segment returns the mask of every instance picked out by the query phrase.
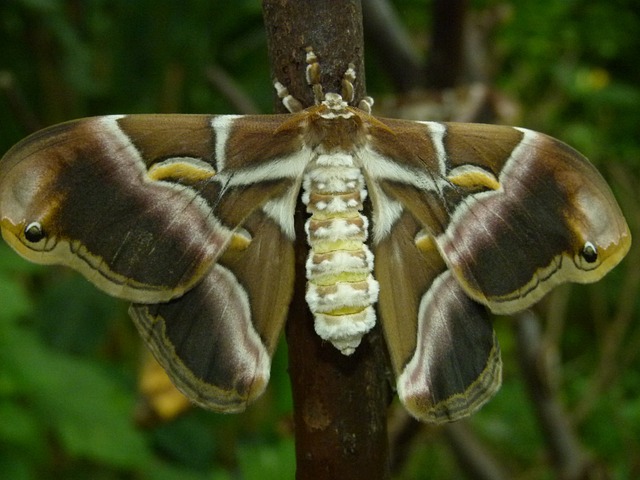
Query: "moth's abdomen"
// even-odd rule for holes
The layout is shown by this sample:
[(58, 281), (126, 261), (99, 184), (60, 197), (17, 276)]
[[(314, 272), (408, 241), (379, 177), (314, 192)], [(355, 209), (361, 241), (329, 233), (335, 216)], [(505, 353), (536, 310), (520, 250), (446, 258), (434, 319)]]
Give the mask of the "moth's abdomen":
[(378, 299), (378, 283), (373, 277), (373, 255), (365, 243), (368, 235), (368, 219), (361, 214), (363, 202), (367, 195), (362, 174), (359, 168), (353, 166), (353, 157), (345, 154), (321, 155), (310, 164), (304, 178), (302, 199), (311, 215), (305, 226), (310, 249), (306, 270), (308, 282), (306, 300), (315, 317), (315, 330), (321, 338), (330, 342), (345, 355), (352, 354), (364, 335), (374, 326), (376, 317), (373, 305)]

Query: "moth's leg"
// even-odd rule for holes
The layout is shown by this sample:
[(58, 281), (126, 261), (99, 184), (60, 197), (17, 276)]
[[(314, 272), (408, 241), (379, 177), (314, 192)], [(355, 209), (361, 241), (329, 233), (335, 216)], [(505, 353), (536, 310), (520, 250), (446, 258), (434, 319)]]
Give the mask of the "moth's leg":
[(290, 94), (287, 88), (278, 81), (274, 81), (274, 86), (278, 96), (281, 100), (286, 109), (291, 113), (296, 113), (304, 110), (302, 103)]
[(353, 83), (356, 78), (355, 67), (351, 62), (348, 67), (343, 76), (342, 83), (342, 97), (347, 103), (352, 104), (354, 100), (354, 88)]
[[(320, 81), (320, 66), (317, 57), (311, 47), (307, 47), (306, 62), (307, 62), (306, 75), (307, 84), (313, 88), (315, 104), (318, 105), (324, 100), (324, 95)], [(304, 110), (302, 103), (290, 94), (287, 88), (278, 81), (274, 81), (274, 85), (278, 96), (287, 110), (292, 113), (296, 113)]]
[(370, 96), (367, 96), (360, 100), (357, 107), (364, 111), (368, 114), (371, 114), (372, 110), (372, 107), (374, 103), (374, 99)]
[(313, 88), (315, 104), (318, 105), (325, 99), (325, 97), (320, 80), (320, 65), (316, 56), (311, 47), (307, 47), (306, 62), (307, 62), (306, 77), (307, 83)]
[[(321, 71), (318, 59), (311, 47), (307, 47), (306, 52), (306, 60), (307, 66), (305, 74), (307, 83), (313, 89), (315, 105), (318, 105), (325, 100), (325, 95), (320, 80), (320, 75)], [(342, 98), (349, 104), (353, 104), (355, 93), (353, 83), (356, 78), (355, 68), (353, 64), (349, 64), (348, 68), (344, 74), (342, 82)], [(294, 113), (301, 112), (304, 108), (301, 102), (291, 95), (286, 87), (277, 81), (274, 84), (278, 95), (289, 112)], [(373, 103), (373, 99), (368, 96), (359, 101), (358, 107), (370, 115)]]
[[(350, 63), (347, 70), (345, 71), (342, 82), (342, 97), (348, 104), (353, 105), (355, 98), (355, 92), (353, 84), (356, 78), (355, 66), (351, 63)], [(366, 95), (358, 104), (359, 108), (370, 115), (374, 101), (372, 97)]]

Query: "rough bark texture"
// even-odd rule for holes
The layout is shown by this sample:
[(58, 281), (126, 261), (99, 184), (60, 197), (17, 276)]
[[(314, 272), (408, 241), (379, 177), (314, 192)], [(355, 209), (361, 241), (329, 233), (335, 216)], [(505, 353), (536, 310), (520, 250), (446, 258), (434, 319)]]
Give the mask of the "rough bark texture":
[[(362, 15), (360, 2), (356, 0), (264, 0), (263, 7), (272, 75), (289, 88), (291, 94), (307, 106), (313, 105), (313, 95), (305, 80), (305, 48), (311, 46), (320, 60), (322, 75), (321, 79), (325, 92), (340, 92), (342, 76), (350, 63), (354, 64), (358, 77), (355, 83), (356, 99), (362, 98), (365, 90), (362, 30)], [(278, 100), (275, 108), (282, 113), (286, 111)]]
[[(348, 357), (343, 355), (329, 343), (323, 342), (314, 330), (313, 320), (305, 301), (305, 262), (308, 251), (303, 226), (306, 216), (303, 206), (299, 206), (297, 218), (297, 283), (286, 331), (289, 348), (289, 368), (293, 393), (296, 445), (297, 479), (385, 479), (389, 477), (386, 411), (390, 399), (384, 341), (378, 328), (366, 335), (354, 354)], [(319, 59), (322, 71), (321, 80), (325, 92), (340, 92), (342, 77), (350, 62), (354, 64), (357, 74), (355, 85), (356, 99), (362, 98), (365, 92), (361, 8), (360, 2), (355, 0), (320, 1), (316, 0), (264, 0), (263, 7), (273, 77), (288, 87), (291, 93), (306, 106), (313, 105), (313, 95), (305, 80), (305, 48), (311, 46)], [(285, 111), (278, 100), (275, 109)]]

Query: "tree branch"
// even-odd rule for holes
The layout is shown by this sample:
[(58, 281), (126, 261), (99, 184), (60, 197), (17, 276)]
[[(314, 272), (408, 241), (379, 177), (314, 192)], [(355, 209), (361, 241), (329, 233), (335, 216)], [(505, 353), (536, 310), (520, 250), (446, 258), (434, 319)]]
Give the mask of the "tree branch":
[[(389, 477), (386, 417), (389, 394), (384, 343), (378, 327), (368, 334), (352, 356), (346, 357), (330, 344), (322, 341), (313, 328), (314, 320), (305, 302), (305, 262), (308, 251), (303, 226), (306, 215), (303, 207), (299, 206), (296, 219), (297, 237), (296, 287), (286, 330), (289, 347), (289, 367), (293, 393), (297, 470), (297, 480), (336, 478), (363, 479), (385, 479)], [(305, 80), (305, 48), (311, 45), (319, 59), (321, 68), (321, 82), (325, 92), (340, 92), (342, 77), (349, 64), (354, 63), (357, 77), (354, 87), (356, 100), (362, 98), (365, 92), (361, 8), (359, 0), (320, 2), (313, 0), (264, 0), (263, 7), (273, 77), (288, 87), (291, 94), (307, 106), (313, 105), (313, 95)], [(285, 111), (278, 99), (276, 109), (281, 112)]]

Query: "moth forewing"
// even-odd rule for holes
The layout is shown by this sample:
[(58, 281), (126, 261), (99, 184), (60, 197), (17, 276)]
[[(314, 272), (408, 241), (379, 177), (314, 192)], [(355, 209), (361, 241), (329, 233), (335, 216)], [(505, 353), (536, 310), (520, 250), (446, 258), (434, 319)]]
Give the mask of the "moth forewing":
[(511, 313), (528, 307), (556, 285), (568, 281), (587, 282), (599, 279), (628, 252), (630, 241), (629, 229), (609, 189), (597, 171), (581, 155), (557, 141), (525, 129), (489, 125), (447, 124), (380, 119), (385, 128), (374, 125), (370, 131), (371, 162), (363, 165), (373, 205), (374, 229), (375, 275), (381, 286), (379, 306), (383, 328), (398, 381), (398, 394), (411, 413), (419, 419), (437, 423), (461, 418), (474, 412), (496, 392), (500, 384), (500, 350), (482, 303), (497, 313)]
[[(65, 125), (64, 129), (53, 127), (48, 136), (46, 131), (24, 140), (24, 148), (18, 146), (4, 157), (2, 163), (10, 166), (0, 181), (1, 208), (3, 235), (12, 237), (23, 245), (20, 252), (29, 259), (41, 263), (57, 263), (73, 267), (109, 294), (132, 301), (150, 302), (165, 301), (180, 295), (190, 288), (201, 278), (232, 239), (234, 233), (218, 221), (195, 189), (171, 183), (155, 181), (148, 176), (147, 168), (151, 163), (119, 125), (120, 115), (79, 120)], [(34, 221), (41, 226), (45, 242), (31, 242), (22, 232)], [(173, 155), (182, 155), (180, 145), (174, 145)], [(172, 269), (162, 267), (165, 262), (172, 262)]]
[[(471, 124), (468, 128), (471, 140), (451, 138), (447, 144), (460, 155), (465, 151), (467, 163), (496, 170), (499, 188), (483, 188), (465, 197), (464, 201), (452, 207), (451, 221), (444, 232), (436, 237), (439, 250), (467, 293), (473, 298), (489, 306), (495, 313), (508, 314), (528, 308), (558, 284), (570, 281), (584, 283), (598, 280), (622, 259), (630, 247), (630, 232), (619, 207), (606, 183), (597, 171), (583, 156), (556, 140), (529, 130), (497, 126), (480, 126), (477, 133)], [(509, 155), (494, 138), (508, 138), (510, 147), (515, 136), (505, 135), (504, 130), (514, 130), (520, 134), (520, 139)], [(493, 140), (502, 160), (491, 159), (482, 145)], [(586, 262), (584, 251), (588, 244), (594, 249)], [(456, 131), (462, 135), (462, 125), (455, 125)], [(455, 144), (461, 143), (467, 147), (463, 150)], [(474, 156), (479, 150), (483, 155)]]

